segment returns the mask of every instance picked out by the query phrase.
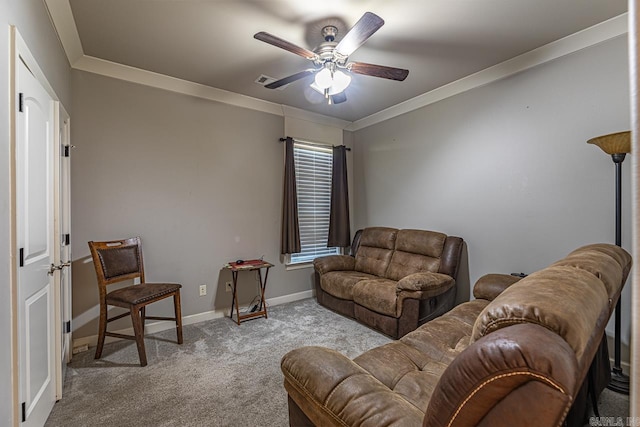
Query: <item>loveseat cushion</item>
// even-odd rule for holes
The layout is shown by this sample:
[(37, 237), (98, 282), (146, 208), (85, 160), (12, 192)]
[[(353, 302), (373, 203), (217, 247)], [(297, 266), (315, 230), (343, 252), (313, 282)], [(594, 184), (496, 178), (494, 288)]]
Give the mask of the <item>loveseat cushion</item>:
[(446, 234), (431, 231), (404, 229), (398, 231), (396, 241), (395, 250), (385, 273), (384, 277), (394, 280), (398, 280), (410, 274), (423, 271), (427, 271), (438, 272), (440, 265), (440, 258), (442, 254), (446, 238)]
[(331, 271), (322, 275), (320, 279), (320, 285), (322, 290), (335, 297), (347, 300), (353, 300), (353, 289), (357, 282), (367, 279), (376, 279), (377, 277), (373, 275), (356, 271)]
[(478, 317), (475, 323), (471, 341), (473, 342), (496, 330), (516, 324), (531, 323), (543, 326), (561, 336), (572, 348), (576, 354), (576, 358), (580, 361), (593, 331), (594, 326), (599, 324), (601, 314), (609, 312), (610, 300), (604, 284), (593, 274), (585, 270), (569, 266), (552, 266), (528, 276), (509, 287), (491, 302)]
[(359, 248), (356, 254), (355, 270), (377, 276), (383, 277), (386, 271), (392, 256), (395, 245), (398, 230), (393, 228), (381, 227), (371, 227), (363, 230), (360, 240)]
[(393, 317), (398, 317), (397, 308), (397, 297), (396, 288), (397, 282), (387, 279), (378, 278), (376, 279), (362, 280), (355, 284), (353, 290), (353, 299), (354, 303), (367, 308), (378, 313)]

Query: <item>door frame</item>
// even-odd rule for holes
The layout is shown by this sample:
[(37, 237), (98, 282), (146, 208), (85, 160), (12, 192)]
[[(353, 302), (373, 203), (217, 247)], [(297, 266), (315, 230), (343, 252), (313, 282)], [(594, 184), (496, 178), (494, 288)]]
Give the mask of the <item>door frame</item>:
[[(70, 153), (72, 146), (70, 142), (70, 116), (60, 102), (54, 102), (54, 127), (53, 131), (54, 149), (54, 186), (53, 193), (54, 228), (53, 226), (54, 240), (53, 245), (55, 265), (66, 265), (58, 274), (54, 274), (54, 315), (56, 319), (54, 326), (55, 348), (55, 368), (56, 384), (55, 388), (56, 400), (60, 400), (62, 395), (66, 363), (71, 362), (71, 331), (64, 328), (64, 322), (71, 322), (70, 303), (71, 288), (66, 295), (62, 287), (64, 287), (63, 274), (69, 277), (69, 287), (71, 272), (71, 257), (70, 242), (63, 243), (64, 235), (70, 232)], [(69, 298), (67, 302), (63, 300), (65, 295)], [(68, 163), (63, 168), (63, 162)], [(66, 216), (62, 215), (64, 209)]]
[[(16, 140), (17, 136), (16, 129), (18, 106), (17, 79), (19, 65), (21, 61), (25, 64), (53, 100), (57, 110), (64, 108), (59, 99), (15, 25), (9, 25), (10, 46), (9, 65), (9, 93), (10, 97), (9, 106), (10, 117), (9, 124), (9, 158), (10, 186), (9, 190), (10, 210), (9, 220), (10, 224), (10, 264), (9, 275), (11, 314), (11, 335), (10, 339), (11, 355), (11, 404), (12, 410), (11, 425), (17, 427), (21, 421), (19, 408), (20, 402), (19, 352), (18, 285), (18, 259), (19, 255), (17, 241), (17, 199)], [(61, 236), (54, 233), (54, 247), (59, 247)], [(57, 383), (62, 379), (57, 377), (53, 379)], [(58, 124), (54, 123), (53, 131), (58, 128)], [(55, 258), (56, 265), (60, 263), (60, 259)], [(59, 318), (59, 313), (54, 313), (55, 318)], [(54, 308), (59, 311), (59, 306)], [(60, 338), (55, 336), (56, 341)]]

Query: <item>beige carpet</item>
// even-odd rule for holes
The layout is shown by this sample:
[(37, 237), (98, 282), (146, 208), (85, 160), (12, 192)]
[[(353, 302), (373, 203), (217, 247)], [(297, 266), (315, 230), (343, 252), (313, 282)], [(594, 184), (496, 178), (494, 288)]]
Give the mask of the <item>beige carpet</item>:
[[(279, 360), (289, 350), (306, 345), (320, 345), (335, 349), (352, 358), (369, 349), (390, 342), (389, 338), (356, 322), (320, 307), (313, 298), (272, 307), (268, 319), (261, 318), (238, 325), (226, 317), (184, 327), (184, 345), (175, 344), (175, 330), (167, 331), (146, 337), (148, 366), (140, 369), (134, 341), (122, 341), (105, 346), (102, 360), (93, 360), (93, 349), (75, 356), (67, 371), (62, 399), (55, 406), (45, 426), (83, 427), (116, 426), (288, 426), (288, 417), (286, 400)], [(629, 398), (606, 390), (601, 397), (600, 412), (602, 416), (627, 417), (629, 409)]]
[(62, 399), (55, 406), (45, 426), (65, 426), (284, 426), (288, 425), (288, 413), (279, 359), (289, 350), (306, 345), (319, 345), (332, 348), (354, 357), (370, 348), (389, 342), (389, 338), (360, 324), (321, 307), (312, 298), (276, 306), (270, 309), (268, 319), (260, 318), (243, 323), (239, 326), (226, 317), (183, 327), (184, 343), (180, 346), (175, 343), (175, 330), (166, 331), (146, 337), (148, 366), (140, 369), (135, 344), (132, 340), (105, 345), (101, 360), (93, 360), (93, 350), (75, 355), (67, 371)]

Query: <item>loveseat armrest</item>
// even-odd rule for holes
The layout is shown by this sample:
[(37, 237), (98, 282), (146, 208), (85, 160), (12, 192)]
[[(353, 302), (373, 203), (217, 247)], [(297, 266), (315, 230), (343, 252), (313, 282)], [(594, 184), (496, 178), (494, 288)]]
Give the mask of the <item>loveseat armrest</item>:
[(522, 277), (506, 274), (486, 274), (477, 280), (474, 286), (473, 294), (476, 299), (483, 299), (491, 301), (493, 300), (506, 289), (513, 284), (519, 281)]
[(406, 291), (417, 291), (421, 292), (422, 297), (427, 298), (439, 295), (451, 288), (455, 284), (455, 280), (450, 276), (442, 273), (426, 272), (418, 272), (404, 277), (397, 282), (397, 292)]
[(345, 255), (331, 255), (329, 256), (317, 258), (313, 261), (314, 268), (316, 272), (320, 274), (324, 274), (331, 271), (351, 271), (355, 269), (355, 258), (351, 256)]

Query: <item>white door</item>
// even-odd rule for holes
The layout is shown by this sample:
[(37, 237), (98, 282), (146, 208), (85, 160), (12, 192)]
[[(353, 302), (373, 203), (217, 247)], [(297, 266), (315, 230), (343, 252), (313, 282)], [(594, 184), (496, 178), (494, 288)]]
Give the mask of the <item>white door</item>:
[(56, 353), (56, 401), (61, 399), (67, 364), (71, 361), (72, 350), (71, 345), (71, 271), (70, 212), (70, 158), (71, 154), (70, 135), (70, 118), (62, 106), (57, 101), (54, 105), (54, 122), (58, 128), (55, 141), (54, 162), (56, 166), (54, 173), (55, 188), (54, 207), (55, 212), (54, 225), (54, 260), (55, 312), (57, 313), (55, 327)]
[(53, 277), (49, 272), (54, 260), (53, 218), (54, 188), (54, 134), (53, 121), (54, 101), (21, 60), (17, 63), (16, 87), (18, 96), (18, 111), (16, 115), (16, 186), (17, 242), (19, 253), (17, 273), (18, 299), (19, 385), (22, 426), (40, 426), (44, 424), (55, 402), (55, 323)]

